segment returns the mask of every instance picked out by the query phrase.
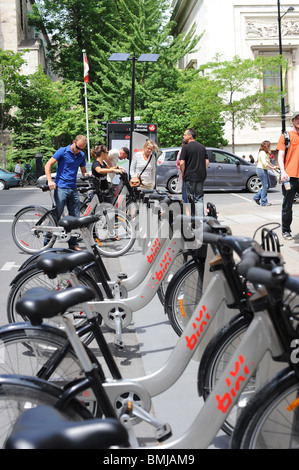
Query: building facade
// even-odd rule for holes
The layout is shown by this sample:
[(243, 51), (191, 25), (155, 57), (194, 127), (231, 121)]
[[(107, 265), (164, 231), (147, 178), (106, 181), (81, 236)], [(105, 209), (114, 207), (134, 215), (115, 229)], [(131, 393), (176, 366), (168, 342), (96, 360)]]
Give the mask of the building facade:
[[(196, 68), (214, 59), (216, 54), (220, 54), (222, 60), (232, 60), (235, 55), (243, 59), (255, 57), (259, 55), (279, 55), (279, 35), (278, 18), (281, 17), (281, 42), (283, 54), (288, 61), (290, 67), (286, 76), (284, 76), (286, 92), (285, 100), (286, 104), (286, 127), (288, 131), (291, 127), (290, 117), (292, 112), (299, 109), (299, 94), (298, 90), (299, 78), (299, 2), (295, 1), (255, 0), (173, 0), (173, 18), (177, 24), (174, 33), (187, 32), (195, 25), (197, 34), (204, 34), (199, 43), (199, 50), (192, 54), (187, 54), (179, 63), (180, 68), (192, 67)], [(274, 150), (282, 129), (280, 105), (276, 112), (262, 116), (255, 131), (250, 124), (242, 129), (236, 129), (235, 136), (235, 153), (241, 156), (251, 154), (256, 156), (261, 142), (269, 139)], [(259, 85), (262, 87), (274, 84), (280, 87), (280, 79), (279, 74), (270, 78), (270, 84), (265, 81)], [(231, 128), (228, 123), (225, 129), (225, 136), (230, 144), (226, 149), (231, 150)], [(287, 11), (289, 7), (293, 7), (293, 11)]]
[(46, 45), (49, 44), (49, 38), (44, 34), (32, 27), (28, 26), (28, 13), (32, 9), (32, 5), (36, 2), (33, 0), (0, 0), (0, 48), (3, 50), (10, 50), (14, 52), (21, 52), (27, 50), (23, 56), (26, 62), (22, 69), (22, 73), (27, 75), (35, 72), (38, 65), (41, 65), (46, 73), (51, 77), (51, 73), (47, 63), (46, 52)]

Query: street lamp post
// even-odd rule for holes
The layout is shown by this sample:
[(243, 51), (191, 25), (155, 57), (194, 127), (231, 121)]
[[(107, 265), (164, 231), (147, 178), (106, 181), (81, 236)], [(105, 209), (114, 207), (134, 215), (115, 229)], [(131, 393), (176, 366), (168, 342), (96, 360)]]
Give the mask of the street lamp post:
[[(284, 89), (283, 84), (283, 74), (282, 63), (280, 66), (280, 80), (281, 102), (281, 113), (282, 129), (282, 133), (284, 133), (286, 129), (285, 105)], [(290, 6), (286, 12), (282, 15), (280, 15), (280, 0), (277, 0), (278, 14), (278, 27), (279, 49), (279, 53), (282, 58), (282, 45), (281, 24), (281, 19), (289, 12), (294, 11), (294, 7)]]
[(137, 58), (134, 52), (131, 58), (129, 53), (112, 53), (108, 60), (111, 61), (123, 61), (132, 60), (132, 76), (131, 99), (131, 114), (130, 137), (130, 164), (132, 156), (133, 148), (133, 138), (134, 124), (135, 116), (134, 118), (135, 98), (135, 65), (136, 61), (139, 62), (155, 62), (159, 59), (159, 54), (142, 54)]

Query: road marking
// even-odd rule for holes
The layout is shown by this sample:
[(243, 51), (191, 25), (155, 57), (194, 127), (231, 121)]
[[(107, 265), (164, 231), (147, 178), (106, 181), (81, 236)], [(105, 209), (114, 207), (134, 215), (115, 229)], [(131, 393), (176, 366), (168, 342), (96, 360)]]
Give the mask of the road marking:
[(253, 199), (249, 199), (240, 195), (235, 193), (230, 193), (233, 195), (242, 199), (246, 200), (247, 202), (251, 202), (252, 200)]
[(0, 218), (0, 222), (7, 222), (5, 223), (10, 222), (12, 223), (13, 221), (13, 219), (5, 219), (1, 220)]
[(13, 268), (19, 268), (20, 266), (21, 265), (16, 265), (15, 262), (6, 262), (1, 269), (1, 271), (9, 271)]

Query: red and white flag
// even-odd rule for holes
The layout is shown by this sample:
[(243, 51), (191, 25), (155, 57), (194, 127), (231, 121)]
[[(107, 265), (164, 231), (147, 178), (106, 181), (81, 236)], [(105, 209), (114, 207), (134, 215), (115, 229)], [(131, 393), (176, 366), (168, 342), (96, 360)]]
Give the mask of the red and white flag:
[(85, 83), (89, 83), (89, 66), (87, 56), (85, 53), (84, 60), (84, 81)]

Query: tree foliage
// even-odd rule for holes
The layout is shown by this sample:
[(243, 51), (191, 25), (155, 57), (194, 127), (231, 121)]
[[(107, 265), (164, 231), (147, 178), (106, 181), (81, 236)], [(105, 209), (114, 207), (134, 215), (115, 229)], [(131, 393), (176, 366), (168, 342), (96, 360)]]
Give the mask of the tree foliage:
[(260, 86), (265, 74), (274, 71), (280, 65), (287, 66), (286, 61), (279, 57), (270, 57), (260, 56), (254, 59), (245, 59), (235, 56), (232, 61), (221, 61), (219, 54), (213, 61), (203, 65), (200, 69), (200, 73), (204, 72), (212, 81), (219, 97), (222, 101), (221, 105), (223, 118), (231, 123), (232, 135), (232, 150), (234, 153), (235, 137), (235, 130), (238, 126), (241, 130), (245, 125), (250, 124), (254, 127), (260, 119), (262, 115), (267, 113), (273, 106), (273, 100), (278, 99), (279, 91), (272, 87), (266, 91)]
[(2, 165), (5, 169), (6, 161), (6, 148), (8, 144), (6, 132), (11, 131), (14, 127), (16, 123), (16, 119), (14, 110), (20, 105), (23, 91), (26, 86), (26, 79), (20, 72), (21, 67), (24, 63), (21, 53), (16, 54), (11, 51), (4, 51), (0, 49), (0, 79), (3, 96), (0, 101), (0, 146)]

